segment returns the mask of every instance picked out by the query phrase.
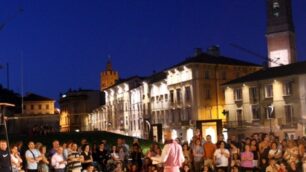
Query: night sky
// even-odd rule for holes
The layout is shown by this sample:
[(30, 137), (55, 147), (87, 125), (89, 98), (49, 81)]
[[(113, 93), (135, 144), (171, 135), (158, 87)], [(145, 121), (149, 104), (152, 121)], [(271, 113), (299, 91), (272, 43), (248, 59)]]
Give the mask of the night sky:
[[(10, 71), (10, 87), (15, 91), (21, 93), (22, 74), (23, 70), (23, 93), (32, 92), (59, 100), (59, 92), (66, 92), (69, 88), (76, 89), (99, 89), (100, 72), (104, 69), (108, 55), (111, 55), (114, 68), (119, 71), (121, 77), (128, 77), (134, 75), (150, 75), (154, 70), (159, 71), (183, 60), (194, 53), (194, 48), (199, 47), (205, 49), (214, 44), (219, 45), (223, 55), (242, 59), (261, 64), (262, 60), (232, 47), (231, 43), (237, 44), (265, 56), (267, 55), (265, 34), (266, 26), (266, 5), (265, 0), (121, 0), (37, 0), (17, 1), (0, 1), (0, 22), (5, 25), (0, 31), (0, 64), (4, 65), (8, 62)], [(298, 55), (298, 60), (306, 60), (306, 0), (294, 0), (293, 5), (294, 19), (296, 31)], [(6, 87), (6, 67), (0, 69), (0, 83)], [(20, 6), (24, 9), (23, 13), (18, 13)]]

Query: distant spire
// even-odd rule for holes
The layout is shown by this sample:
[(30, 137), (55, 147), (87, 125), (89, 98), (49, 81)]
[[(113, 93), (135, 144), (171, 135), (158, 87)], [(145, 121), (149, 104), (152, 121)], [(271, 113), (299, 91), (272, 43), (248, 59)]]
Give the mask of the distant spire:
[(111, 55), (108, 55), (108, 58), (106, 68), (107, 71), (111, 71), (112, 69)]

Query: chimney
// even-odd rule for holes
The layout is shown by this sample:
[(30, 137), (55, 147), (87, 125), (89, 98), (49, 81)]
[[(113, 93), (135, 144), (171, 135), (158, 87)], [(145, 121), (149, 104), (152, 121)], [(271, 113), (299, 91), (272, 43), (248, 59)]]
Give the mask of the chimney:
[(194, 56), (198, 56), (198, 55), (202, 54), (202, 49), (200, 48), (195, 48), (195, 51)]
[(219, 55), (220, 57), (220, 47), (217, 45), (213, 45), (207, 49), (207, 53), (210, 55), (218, 57)]

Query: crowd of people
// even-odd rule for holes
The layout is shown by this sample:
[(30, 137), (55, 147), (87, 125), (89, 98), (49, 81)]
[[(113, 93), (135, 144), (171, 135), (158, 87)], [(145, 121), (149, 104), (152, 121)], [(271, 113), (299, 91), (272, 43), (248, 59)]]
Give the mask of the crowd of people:
[(175, 172), (179, 171), (184, 172), (235, 172), (241, 171), (276, 172), (306, 172), (306, 155), (304, 145), (306, 140), (304, 138), (292, 139), (285, 139), (281, 140), (272, 134), (256, 133), (239, 141), (234, 135), (225, 141), (223, 135), (218, 135), (217, 142), (214, 144), (210, 135), (203, 137), (199, 130), (189, 143), (180, 141), (179, 139), (171, 140), (171, 136), (164, 135), (166, 139), (163, 147), (157, 143), (153, 143), (148, 151), (143, 151), (137, 139), (129, 146), (124, 139), (118, 138), (116, 144), (111, 145), (107, 143), (107, 139), (99, 141), (98, 144), (90, 145), (85, 138), (80, 143), (72, 142), (61, 143), (59, 140), (54, 140), (50, 149), (38, 142), (29, 141), (26, 146), (21, 142), (15, 144), (10, 147), (10, 157), (8, 156), (7, 143), (3, 140), (0, 141), (0, 172), (9, 172), (11, 167), (13, 172), (53, 172), (113, 172), (162, 172), (164, 171)]

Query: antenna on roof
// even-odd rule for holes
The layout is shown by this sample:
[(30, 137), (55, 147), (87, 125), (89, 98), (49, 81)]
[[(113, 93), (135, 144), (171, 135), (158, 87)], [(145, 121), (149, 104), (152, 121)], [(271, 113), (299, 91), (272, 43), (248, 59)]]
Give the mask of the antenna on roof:
[(230, 43), (230, 47), (231, 46), (239, 50), (254, 56), (256, 57), (264, 60), (264, 64), (268, 63), (269, 62), (282, 66), (284, 64), (277, 62), (279, 59), (278, 57), (276, 60), (272, 60), (272, 59), (266, 56), (264, 56), (253, 51), (248, 49), (236, 44), (232, 43)]

